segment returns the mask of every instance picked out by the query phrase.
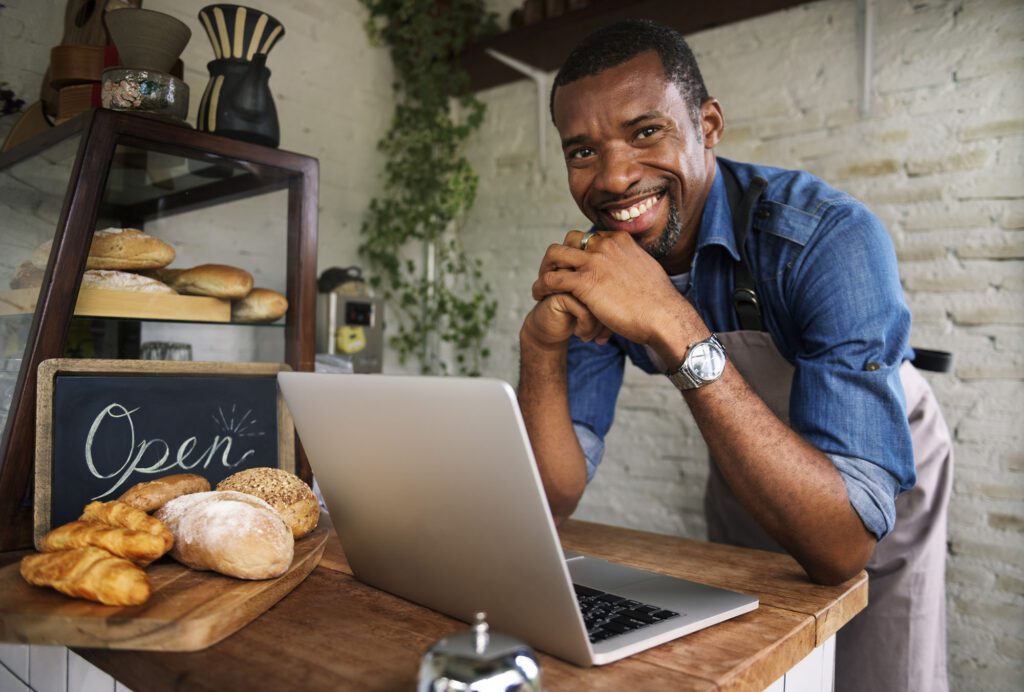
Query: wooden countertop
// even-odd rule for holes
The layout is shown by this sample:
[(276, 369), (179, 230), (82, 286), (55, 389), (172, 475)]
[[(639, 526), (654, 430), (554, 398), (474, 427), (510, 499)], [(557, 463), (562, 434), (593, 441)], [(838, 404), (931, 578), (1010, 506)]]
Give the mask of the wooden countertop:
[[(864, 573), (834, 588), (811, 584), (795, 561), (786, 556), (572, 520), (560, 529), (564, 548), (759, 596), (759, 609), (607, 666), (584, 669), (540, 653), (545, 690), (588, 689), (763, 690), (827, 639), (867, 604), (867, 577)], [(286, 689), (321, 690), (414, 690), (420, 657), (439, 638), (468, 628), (466, 624), (355, 581), (338, 540), (332, 536), (320, 565), (295, 590), (250, 625), (211, 648), (191, 654), (79, 649), (75, 651), (135, 690), (216, 690)]]

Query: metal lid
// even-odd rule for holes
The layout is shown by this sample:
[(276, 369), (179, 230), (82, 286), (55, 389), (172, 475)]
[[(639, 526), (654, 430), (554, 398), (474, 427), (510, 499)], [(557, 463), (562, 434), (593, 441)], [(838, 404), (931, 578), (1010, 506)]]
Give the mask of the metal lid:
[(490, 632), (484, 612), (477, 612), (471, 629), (444, 638), (435, 643), (424, 656), (421, 664), (418, 689), (431, 691), (468, 690), (479, 692), (494, 690), (540, 690), (540, 667), (533, 650), (521, 641), (503, 634)]

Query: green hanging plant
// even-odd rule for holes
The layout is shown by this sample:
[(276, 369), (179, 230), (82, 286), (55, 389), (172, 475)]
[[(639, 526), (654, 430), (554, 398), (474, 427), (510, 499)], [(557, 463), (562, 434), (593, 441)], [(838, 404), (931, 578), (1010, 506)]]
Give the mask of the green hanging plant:
[[(485, 11), (482, 0), (361, 0), (370, 13), (366, 28), (372, 42), (388, 45), (396, 73), (397, 104), (391, 127), (377, 147), (386, 155), (384, 194), (372, 200), (361, 233), (364, 238), (359, 251), (371, 270), (371, 283), (387, 301), (398, 330), (389, 340), (403, 365), (411, 356), (419, 361), (422, 373), (448, 372), (448, 366), (435, 344), (449, 344), (459, 374), (478, 375), (489, 352), (482, 344), (498, 309), (481, 272), (481, 260), (467, 257), (458, 238), (457, 220), (474, 202), (478, 178), (460, 151), (464, 142), (483, 122), (484, 106), (469, 89), (469, 78), (455, 60), (466, 45), (498, 29), (494, 15)], [(432, 247), (434, 274), (433, 281), (409, 256)]]

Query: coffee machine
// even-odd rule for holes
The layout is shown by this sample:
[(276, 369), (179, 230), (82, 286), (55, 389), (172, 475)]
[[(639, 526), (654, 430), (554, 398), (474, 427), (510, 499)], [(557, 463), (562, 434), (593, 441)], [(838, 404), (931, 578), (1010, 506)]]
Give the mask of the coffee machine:
[(333, 363), (339, 371), (347, 370), (357, 373), (381, 373), (383, 361), (383, 342), (384, 308), (383, 302), (373, 296), (360, 268), (354, 266), (345, 268), (331, 268), (324, 271), (318, 281), (316, 336), (318, 362)]

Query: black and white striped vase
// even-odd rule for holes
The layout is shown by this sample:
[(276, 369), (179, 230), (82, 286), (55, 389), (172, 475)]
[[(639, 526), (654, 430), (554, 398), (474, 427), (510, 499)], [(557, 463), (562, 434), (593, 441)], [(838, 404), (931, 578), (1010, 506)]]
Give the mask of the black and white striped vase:
[(266, 12), (238, 5), (216, 4), (200, 9), (199, 16), (214, 49), (215, 59), (208, 64), (210, 79), (200, 102), (196, 129), (276, 148), (281, 138), (276, 109), (269, 86), (270, 71), (266, 66), (267, 54), (284, 34), (284, 26)]

